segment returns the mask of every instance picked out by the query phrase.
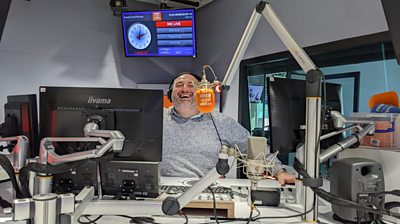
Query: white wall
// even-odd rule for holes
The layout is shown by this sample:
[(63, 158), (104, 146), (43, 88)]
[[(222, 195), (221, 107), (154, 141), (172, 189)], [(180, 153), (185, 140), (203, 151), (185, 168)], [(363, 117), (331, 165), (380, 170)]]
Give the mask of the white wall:
[[(122, 76), (119, 71), (120, 52), (115, 50), (119, 48), (118, 43), (118, 38), (120, 31), (119, 17), (114, 17), (108, 6), (108, 0), (52, 0), (16, 1), (12, 2), (0, 47), (0, 74), (1, 78), (0, 99), (0, 106), (5, 103), (6, 95), (19, 94), (38, 93), (39, 85), (72, 86), (136, 87), (136, 83)], [(3, 110), (0, 110), (0, 117), (3, 117)]]
[[(0, 90), (0, 105), (4, 104), (6, 95), (36, 93), (39, 85), (115, 87), (137, 87), (137, 83), (143, 84), (166, 83), (179, 72), (186, 71), (200, 72), (203, 64), (211, 64), (221, 80), (226, 71), (249, 18), (258, 0), (216, 0), (196, 11), (198, 48), (198, 58), (124, 58), (123, 51), (120, 21), (119, 17), (112, 16), (107, 0), (16, 0), (12, 3), (0, 46), (0, 75), (2, 83)], [(380, 1), (374, 0), (296, 0), (270, 0), (271, 4), (300, 45), (307, 46), (357, 36), (384, 31), (387, 27)], [(286, 50), (265, 20), (262, 18), (244, 58), (249, 58)], [(226, 96), (225, 108), (224, 112), (237, 119), (238, 91), (237, 74), (230, 91)], [(151, 9), (157, 6), (128, 1), (131, 10)], [(4, 112), (0, 109), (0, 118)]]

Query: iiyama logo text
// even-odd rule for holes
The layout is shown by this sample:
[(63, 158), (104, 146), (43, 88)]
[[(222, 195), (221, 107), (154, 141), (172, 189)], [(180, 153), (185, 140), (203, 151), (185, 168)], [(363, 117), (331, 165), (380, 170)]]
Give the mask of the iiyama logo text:
[(90, 104), (111, 104), (111, 99), (107, 99), (99, 98), (89, 97), (88, 102)]

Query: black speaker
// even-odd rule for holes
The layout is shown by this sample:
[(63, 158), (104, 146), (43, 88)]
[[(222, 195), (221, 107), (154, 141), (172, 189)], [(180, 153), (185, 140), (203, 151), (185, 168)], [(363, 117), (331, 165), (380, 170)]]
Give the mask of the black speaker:
[[(384, 177), (382, 167), (378, 162), (372, 160), (361, 158), (346, 158), (344, 159), (336, 160), (332, 165), (331, 172), (330, 189), (331, 193), (337, 196), (354, 202), (358, 202), (358, 194), (362, 193), (382, 191), (385, 191), (384, 182)], [(366, 222), (371, 220), (366, 220), (368, 216), (364, 213), (360, 212), (357, 213), (357, 210), (342, 206), (332, 204), (332, 209), (335, 216), (337, 218), (341, 221), (352, 222), (358, 222), (356, 221)], [(384, 199), (382, 198), (382, 204)]]
[(398, 0), (381, 0), (384, 11), (389, 30), (391, 37), (394, 50), (398, 64), (400, 64), (400, 12), (399, 14), (400, 8), (400, 1)]
[(1, 0), (0, 3), (0, 41), (1, 41), (2, 36), (6, 21), (10, 7), (11, 3), (11, 0)]

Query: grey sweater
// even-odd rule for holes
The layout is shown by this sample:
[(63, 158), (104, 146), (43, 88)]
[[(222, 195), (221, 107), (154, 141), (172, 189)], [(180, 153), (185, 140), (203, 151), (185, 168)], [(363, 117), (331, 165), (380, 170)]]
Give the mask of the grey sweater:
[[(218, 160), (218, 154), (221, 147), (221, 143), (230, 146), (237, 145), (242, 152), (245, 152), (247, 147), (247, 139), (249, 132), (233, 119), (221, 113), (213, 112), (210, 114), (200, 114), (190, 118), (183, 118), (176, 113), (173, 108), (164, 109), (163, 146), (163, 150), (161, 166), (161, 176), (188, 177), (202, 177), (211, 169), (215, 166)], [(274, 175), (282, 168), (278, 161), (277, 165), (271, 170)], [(215, 128), (212, 120), (213, 119), (215, 123)]]

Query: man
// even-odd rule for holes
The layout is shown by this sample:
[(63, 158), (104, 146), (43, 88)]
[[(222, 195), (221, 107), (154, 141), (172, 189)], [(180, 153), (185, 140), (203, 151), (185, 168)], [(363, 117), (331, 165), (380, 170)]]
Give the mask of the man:
[[(195, 104), (195, 87), (200, 80), (199, 77), (191, 73), (181, 73), (172, 82), (169, 89), (168, 96), (175, 105), (171, 108), (164, 110), (163, 149), (161, 168), (161, 175), (166, 176), (191, 177), (203, 177), (210, 169), (214, 168), (218, 160), (218, 156), (219, 150), (223, 144), (230, 146), (237, 145), (242, 152), (246, 150), (249, 132), (236, 121), (221, 113), (215, 112), (204, 114), (199, 112)], [(278, 180), (281, 185), (288, 183), (294, 183), (295, 177), (288, 174), (282, 168), (280, 162), (276, 162), (277, 165), (272, 169), (272, 173)]]

